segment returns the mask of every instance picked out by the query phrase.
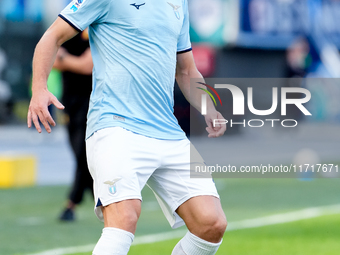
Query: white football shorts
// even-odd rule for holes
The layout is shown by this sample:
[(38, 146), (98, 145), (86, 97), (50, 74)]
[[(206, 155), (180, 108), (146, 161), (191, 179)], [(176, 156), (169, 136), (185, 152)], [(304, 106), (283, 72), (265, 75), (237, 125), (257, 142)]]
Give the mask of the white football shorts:
[[(103, 220), (103, 215), (101, 210), (101, 206), (106, 206), (112, 203), (130, 199), (138, 199), (142, 200), (141, 191), (146, 184), (152, 189), (161, 208), (172, 228), (176, 228), (185, 224), (175, 211), (184, 202), (193, 197), (203, 195), (210, 195), (219, 198), (215, 185), (212, 178), (190, 178), (190, 150), (195, 150), (188, 139), (178, 140), (162, 140), (148, 137), (134, 133), (120, 127), (104, 128), (96, 132), (86, 141), (88, 166), (94, 182), (95, 208), (95, 213), (100, 220)], [(199, 155), (199, 160), (195, 160), (195, 164), (205, 164)]]

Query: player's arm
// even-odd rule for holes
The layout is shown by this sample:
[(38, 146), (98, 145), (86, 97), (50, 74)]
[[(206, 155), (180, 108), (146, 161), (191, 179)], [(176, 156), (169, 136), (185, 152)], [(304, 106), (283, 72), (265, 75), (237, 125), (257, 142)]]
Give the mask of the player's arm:
[(30, 128), (33, 122), (38, 132), (41, 133), (41, 128), (39, 122), (40, 121), (50, 134), (51, 130), (50, 125), (55, 126), (55, 123), (48, 110), (48, 105), (54, 104), (59, 109), (63, 109), (64, 107), (53, 94), (48, 91), (47, 82), (48, 77), (56, 57), (57, 51), (64, 42), (75, 36), (78, 32), (72, 27), (59, 17), (45, 33), (37, 45), (34, 53), (33, 62), (32, 96), (28, 112), (27, 121), (28, 127)]
[[(202, 79), (202, 82), (204, 82), (203, 77), (197, 69), (194, 60), (193, 56), (192, 51), (181, 53), (182, 54), (177, 54), (176, 80), (181, 90), (185, 97), (193, 107), (200, 111), (201, 107), (201, 95), (206, 92), (199, 89), (190, 89), (190, 79)], [(213, 128), (213, 119), (224, 119), (222, 115), (216, 110), (210, 97), (207, 101), (207, 113), (205, 116), (205, 120), (207, 124), (207, 128), (206, 129), (209, 134), (208, 137), (218, 137), (223, 135), (226, 130), (226, 125), (217, 125)], [(195, 84), (196, 87), (201, 87), (206, 89), (206, 87), (199, 84)]]
[(66, 71), (71, 72), (82, 75), (92, 75), (93, 63), (90, 48), (87, 49), (83, 54), (79, 56), (75, 56), (71, 54), (68, 53), (65, 49), (61, 47), (58, 52), (57, 55), (53, 68), (55, 68), (61, 71)]

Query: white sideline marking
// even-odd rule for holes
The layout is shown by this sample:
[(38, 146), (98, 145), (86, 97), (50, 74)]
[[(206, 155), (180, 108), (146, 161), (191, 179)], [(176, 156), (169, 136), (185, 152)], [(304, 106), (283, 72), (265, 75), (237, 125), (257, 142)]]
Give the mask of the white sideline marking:
[[(273, 215), (251, 219), (232, 222), (228, 224), (227, 231), (230, 231), (242, 229), (253, 228), (277, 224), (279, 224), (297, 221), (305, 219), (309, 219), (322, 216), (340, 213), (340, 203), (335, 205), (326, 206), (318, 207), (313, 207), (291, 212)], [(164, 233), (146, 235), (135, 238), (133, 245), (152, 243), (174, 239), (182, 237), (188, 230), (178, 230)], [(44, 251), (39, 253), (29, 254), (27, 255), (63, 255), (75, 253), (88, 252), (92, 251), (95, 245), (94, 243), (89, 245), (79, 246), (64, 248), (59, 248), (51, 250)]]

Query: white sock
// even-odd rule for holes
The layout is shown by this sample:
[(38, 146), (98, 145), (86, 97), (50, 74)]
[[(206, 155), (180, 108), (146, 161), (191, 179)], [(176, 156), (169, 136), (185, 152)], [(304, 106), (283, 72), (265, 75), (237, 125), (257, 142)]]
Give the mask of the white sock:
[(103, 229), (102, 234), (94, 249), (92, 254), (95, 255), (127, 255), (128, 252), (134, 238), (133, 234), (124, 230), (116, 228), (115, 228), (108, 227)]
[(214, 255), (217, 251), (222, 241), (218, 243), (211, 243), (200, 238), (196, 236), (189, 232), (177, 243), (177, 244), (173, 250), (171, 255)]
[(181, 239), (176, 245), (173, 250), (171, 254), (172, 255), (186, 255), (186, 252), (185, 254), (181, 245)]

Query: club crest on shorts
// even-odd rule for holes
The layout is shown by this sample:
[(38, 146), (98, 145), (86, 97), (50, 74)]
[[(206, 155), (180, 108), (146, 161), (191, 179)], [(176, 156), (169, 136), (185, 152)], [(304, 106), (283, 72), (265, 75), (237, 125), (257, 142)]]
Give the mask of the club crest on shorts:
[(180, 14), (178, 10), (181, 6), (175, 5), (169, 2), (166, 2), (173, 8), (176, 18), (179, 19), (180, 19)]
[(117, 178), (111, 181), (105, 181), (104, 184), (108, 184), (108, 186), (109, 184), (108, 189), (111, 195), (112, 193), (112, 195), (116, 194), (117, 190), (116, 183), (121, 180), (121, 178)]

